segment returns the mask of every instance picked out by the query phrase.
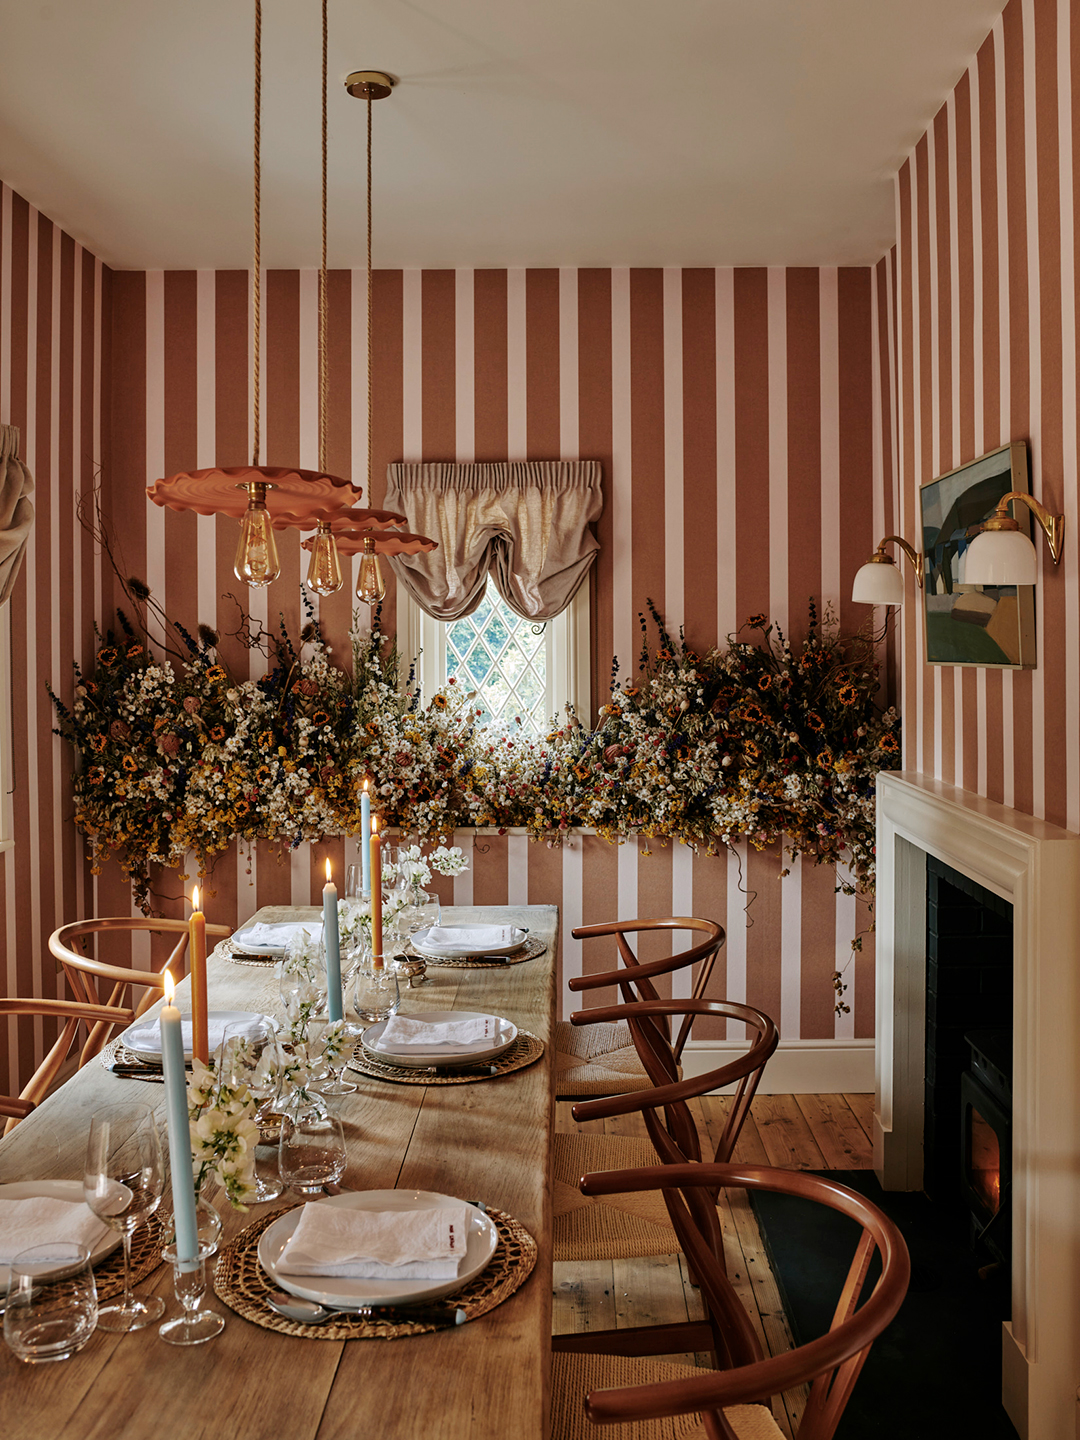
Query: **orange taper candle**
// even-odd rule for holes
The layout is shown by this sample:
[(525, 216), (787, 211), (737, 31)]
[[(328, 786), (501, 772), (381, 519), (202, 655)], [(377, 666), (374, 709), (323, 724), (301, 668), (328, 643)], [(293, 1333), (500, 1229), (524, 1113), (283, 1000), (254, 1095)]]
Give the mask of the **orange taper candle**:
[(194, 886), (192, 896), (193, 911), (189, 923), (189, 936), (191, 997), (193, 1032), (192, 1046), (194, 1055), (205, 1064), (209, 1061), (206, 962), (206, 942), (205, 917), (200, 908), (200, 897), (199, 886)]
[(371, 912), (373, 967), (380, 970), (383, 964), (381, 845), (378, 817), (373, 816), (371, 822), (370, 857)]

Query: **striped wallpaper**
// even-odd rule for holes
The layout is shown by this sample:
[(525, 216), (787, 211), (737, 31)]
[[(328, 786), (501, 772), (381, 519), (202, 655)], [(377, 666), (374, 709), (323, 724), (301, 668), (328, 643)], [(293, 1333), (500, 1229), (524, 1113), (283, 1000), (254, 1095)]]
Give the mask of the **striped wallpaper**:
[[(836, 603), (846, 628), (865, 618), (847, 602), (852, 577), (891, 514), (893, 440), (874, 396), (890, 383), (892, 272), (875, 269), (609, 270), (377, 272), (375, 288), (373, 505), (381, 502), (386, 463), (401, 460), (595, 457), (604, 463), (606, 497), (593, 599), (593, 707), (606, 691), (613, 653), (627, 674), (637, 659), (637, 612), (649, 595), (696, 647), (712, 645), (758, 609), (800, 634), (809, 595)], [(73, 655), (87, 656), (91, 615), (111, 616), (113, 585), (72, 524), (72, 492), (89, 481), (91, 457), (102, 458), (104, 502), (125, 572), (144, 577), (172, 615), (217, 626), (226, 663), (246, 674), (251, 660), (235, 639), (234, 523), (150, 507), (143, 488), (149, 479), (185, 467), (244, 462), (249, 446), (249, 280), (243, 272), (108, 272), (56, 235), (56, 256), (81, 265), (75, 288), (54, 279), (53, 330), (63, 338), (75, 314), (78, 457), (69, 436), (62, 469), (50, 473), (41, 438), (65, 413), (66, 361), (38, 360), (36, 400), (39, 423), (30, 462), (55, 505), (40, 507), (35, 556), (12, 611), (26, 673), (26, 713), (16, 712), (16, 771), (23, 798), (18, 845), (5, 867), (8, 984), (49, 990), (52, 967), (42, 949), (53, 924), (83, 913), (127, 913), (131, 902), (115, 866), (89, 884), (67, 818), (67, 757), (50, 737), (44, 673), (67, 695)], [(443, 890), (445, 900), (559, 903), (564, 920), (563, 975), (579, 972), (583, 960), (568, 928), (622, 914), (702, 913), (721, 919), (730, 934), (715, 989), (773, 1012), (789, 1040), (873, 1035), (873, 940), (851, 964), (849, 942), (860, 923), (853, 900), (835, 894), (832, 872), (797, 864), (782, 883), (776, 854), (711, 858), (659, 847), (649, 856), (584, 835), (560, 853), (513, 834), (476, 836), (473, 869)], [(314, 466), (317, 455), (315, 273), (269, 272), (265, 287), (265, 460)], [(363, 273), (331, 274), (329, 463), (336, 472), (364, 477), (366, 369)], [(309, 902), (319, 893), (324, 847), (304, 847), (283, 859), (267, 850), (222, 859), (207, 907), (210, 918), (234, 923), (263, 903)], [(43, 339), (43, 241), (58, 232), (29, 212), (39, 233), (35, 276), (5, 209), (3, 334), (24, 375), (30, 335)], [(243, 597), (258, 618), (298, 621), (299, 551), (286, 542), (283, 575), (268, 592)], [(341, 655), (351, 607), (344, 594), (322, 601), (322, 621)], [(834, 1019), (830, 978), (838, 963), (848, 968), (853, 1014)], [(166, 873), (158, 900), (166, 913), (181, 913), (180, 881)], [(15, 318), (30, 292), (36, 330)], [(350, 858), (349, 844), (328, 846), (337, 869)], [(597, 949), (583, 962), (599, 969), (611, 959)], [(13, 390), (10, 420), (24, 424)], [(33, 1045), (21, 1035), (22, 1070)], [(395, 625), (392, 594), (383, 621)]]
[(1077, 116), (1080, 25), (1070, 0), (1010, 0), (979, 52), (898, 175), (896, 268), (877, 267), (896, 288), (898, 505), (904, 535), (918, 535), (918, 485), (1014, 438), (1029, 440), (1032, 493), (1067, 518), (1064, 557), (1056, 569), (1040, 536), (1041, 581), (1036, 588), (1038, 667), (1029, 673), (925, 666), (921, 622), (916, 605), (905, 606), (899, 671), (905, 722), (905, 766), (1074, 830), (1080, 829), (1080, 597), (1078, 593), (1077, 364)]
[[(71, 692), (71, 660), (92, 652), (95, 598), (100, 589), (100, 561), (75, 519), (75, 500), (90, 493), (95, 459), (103, 454), (102, 426), (105, 367), (102, 318), (108, 302), (108, 277), (99, 261), (3, 184), (0, 188), (0, 422), (20, 427), (20, 451), (36, 480), (36, 518), (20, 579), (9, 603), (0, 612), (0, 625), (10, 625), (12, 669), (13, 848), (0, 856), (0, 942), (3, 946), (2, 979), (6, 994), (57, 994), (57, 982), (46, 940), (59, 919), (89, 912), (94, 895), (80, 845), (71, 824), (71, 756), (52, 733), (52, 708), (44, 687), (49, 681), (59, 693)], [(25, 1020), (0, 1023), (0, 1089), (14, 1089), (18, 1055), (25, 1075), (31, 1054), (42, 1054), (42, 1022)]]
[[(594, 588), (593, 706), (606, 691), (613, 652), (626, 672), (637, 662), (637, 613), (649, 595), (694, 646), (711, 646), (759, 609), (800, 633), (809, 595), (834, 600), (847, 627), (865, 618), (847, 602), (852, 574), (873, 548), (875, 469), (885, 463), (872, 400), (886, 297), (874, 271), (745, 270), (379, 271), (375, 286), (373, 505), (382, 502), (386, 464), (399, 460), (597, 457), (604, 464), (606, 500)], [(234, 629), (233, 523), (157, 510), (139, 500), (146, 478), (196, 464), (243, 462), (247, 447), (247, 278), (243, 272), (113, 275), (113, 399), (106, 501), (130, 571), (144, 575), (172, 613)], [(483, 839), (471, 879), (457, 886), (489, 901), (552, 901), (563, 905), (564, 923), (684, 909), (732, 918), (723, 988), (733, 999), (746, 995), (776, 1015), (789, 1039), (873, 1034), (872, 959), (868, 951), (853, 968), (854, 1014), (834, 1022), (829, 978), (855, 930), (854, 902), (835, 895), (832, 873), (800, 865), (781, 886), (776, 855), (740, 857), (748, 886), (758, 894), (747, 919), (739, 902), (740, 864), (664, 850), (646, 859), (591, 838), (560, 855), (514, 836)], [(266, 286), (267, 462), (312, 465), (316, 463), (316, 278), (313, 272), (270, 272)], [(366, 367), (362, 273), (331, 275), (329, 463), (339, 473), (364, 476)], [(229, 921), (263, 903), (307, 901), (319, 891), (322, 859), (303, 848), (283, 865), (270, 855), (222, 862), (211, 913)], [(282, 577), (256, 603), (264, 615), (298, 618), (299, 550), (287, 542)], [(336, 649), (344, 647), (351, 602), (342, 593), (322, 603), (322, 616)], [(125, 896), (114, 876), (102, 877), (100, 908), (122, 907)], [(233, 667), (249, 664), (234, 642), (222, 642)], [(568, 942), (563, 970), (573, 974), (582, 961)], [(392, 595), (383, 623), (395, 625)]]

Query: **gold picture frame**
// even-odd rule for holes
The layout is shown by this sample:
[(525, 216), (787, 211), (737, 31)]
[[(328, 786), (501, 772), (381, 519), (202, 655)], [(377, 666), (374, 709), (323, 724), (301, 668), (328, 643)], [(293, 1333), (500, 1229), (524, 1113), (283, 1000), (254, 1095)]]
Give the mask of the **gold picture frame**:
[[(1035, 627), (1033, 586), (987, 587), (963, 583), (964, 556), (968, 546), (994, 512), (999, 499), (1011, 491), (1030, 492), (1027, 443), (1019, 439), (920, 486), (924, 580), (923, 601), (925, 657), (928, 664), (1006, 669), (1034, 669), (1036, 664)], [(1015, 505), (1017, 521), (1030, 533), (1030, 515), (1026, 505)]]

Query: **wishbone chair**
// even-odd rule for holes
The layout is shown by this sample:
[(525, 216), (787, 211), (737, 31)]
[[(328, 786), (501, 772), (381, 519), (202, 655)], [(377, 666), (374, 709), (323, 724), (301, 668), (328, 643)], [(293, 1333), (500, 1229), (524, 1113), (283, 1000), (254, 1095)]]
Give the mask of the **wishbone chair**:
[[(49, 949), (62, 968), (72, 990), (79, 1001), (112, 1008), (121, 1006), (131, 987), (143, 987), (147, 992), (133, 1009), (136, 1019), (161, 997), (164, 986), (163, 971), (169, 968), (175, 982), (185, 973), (183, 963), (188, 944), (189, 926), (186, 920), (149, 917), (103, 917), (69, 923), (56, 929), (49, 939)], [(93, 937), (100, 933), (119, 933), (152, 932), (179, 936), (177, 943), (165, 962), (157, 971), (105, 963), (92, 958)], [(80, 1055), (80, 1067), (100, 1052), (122, 1021), (118, 1019), (112, 1022), (103, 1021), (93, 1027)], [(233, 932), (229, 926), (206, 923), (206, 937), (224, 938)]]
[[(657, 977), (697, 965), (691, 998), (701, 998), (707, 988), (719, 949), (726, 939), (723, 927), (710, 919), (677, 916), (612, 922), (574, 928), (572, 935), (579, 940), (614, 937), (622, 964), (617, 969), (572, 978), (567, 985), (576, 992), (617, 985), (625, 1002), (661, 999), (652, 981)], [(556, 1073), (556, 1098), (565, 1100), (620, 1093), (648, 1088), (651, 1083), (634, 1049), (627, 1026), (624, 1021), (606, 1022), (593, 1018), (595, 1012), (583, 1012), (585, 1030), (561, 1020), (555, 1027)], [(689, 948), (659, 961), (640, 962), (628, 936), (661, 932), (690, 931), (696, 942)], [(693, 1021), (688, 1017), (681, 1026), (674, 1045), (677, 1060), (681, 1055)]]

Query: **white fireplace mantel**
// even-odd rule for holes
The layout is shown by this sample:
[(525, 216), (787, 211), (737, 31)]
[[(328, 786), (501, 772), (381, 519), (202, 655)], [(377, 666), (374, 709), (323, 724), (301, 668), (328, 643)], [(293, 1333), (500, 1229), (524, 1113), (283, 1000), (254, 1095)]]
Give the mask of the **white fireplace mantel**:
[(926, 922), (925, 853), (931, 854), (1014, 905), (1012, 1316), (1003, 1329), (1003, 1402), (1023, 1440), (1077, 1440), (1080, 1373), (1080, 836), (974, 795), (914, 773), (879, 774), (877, 789), (876, 981), (877, 1013), (875, 1167), (884, 1189), (907, 1190), (922, 1188), (925, 1058)]

